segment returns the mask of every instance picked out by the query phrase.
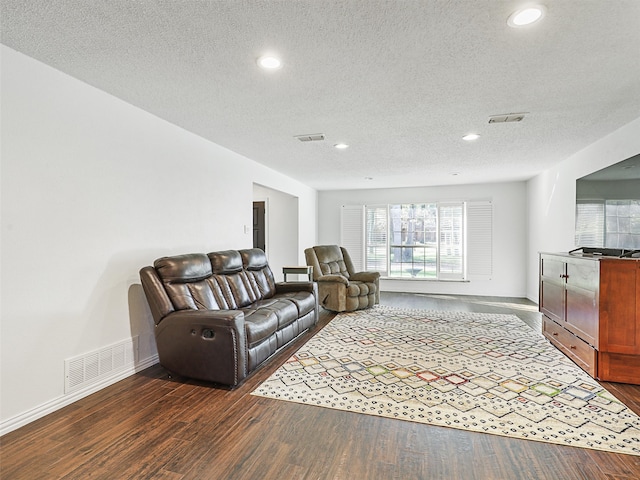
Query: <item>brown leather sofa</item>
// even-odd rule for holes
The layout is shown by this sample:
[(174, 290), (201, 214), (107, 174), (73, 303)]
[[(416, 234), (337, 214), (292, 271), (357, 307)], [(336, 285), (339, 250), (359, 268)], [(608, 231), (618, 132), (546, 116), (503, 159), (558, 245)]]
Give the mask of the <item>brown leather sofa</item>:
[(313, 282), (276, 283), (264, 252), (260, 248), (203, 253), (197, 253), (158, 258), (154, 264), (140, 269), (141, 282), (155, 322), (155, 335), (160, 364), (173, 373), (200, 380), (235, 386), (277, 351), (318, 322), (318, 303), (317, 288)]
[(313, 266), (313, 279), (318, 283), (319, 301), (323, 308), (336, 312), (351, 311), (369, 308), (379, 303), (380, 296), (379, 287), (379, 272), (368, 271), (356, 272), (353, 263), (347, 250), (337, 245), (322, 245), (305, 249), (305, 258), (308, 266)]

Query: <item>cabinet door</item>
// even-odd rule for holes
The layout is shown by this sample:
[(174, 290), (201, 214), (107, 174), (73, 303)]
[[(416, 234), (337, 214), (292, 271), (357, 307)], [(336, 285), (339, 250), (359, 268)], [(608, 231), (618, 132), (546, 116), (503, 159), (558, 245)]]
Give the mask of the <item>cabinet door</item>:
[(599, 270), (600, 262), (595, 260), (587, 259), (569, 259), (566, 268), (566, 284), (569, 286), (591, 291), (597, 291), (599, 286)]
[(598, 336), (599, 326), (599, 322), (597, 292), (574, 287), (567, 285), (566, 290), (566, 319), (565, 328), (573, 333), (580, 338), (594, 347), (599, 348)]
[(627, 260), (602, 259), (601, 263), (600, 308), (600, 347), (602, 351), (626, 354), (640, 354), (640, 318), (638, 314), (640, 310), (640, 298), (639, 294), (640, 270), (638, 261)]
[(566, 295), (565, 300), (566, 304), (565, 317), (566, 322), (565, 327), (577, 336), (594, 347), (598, 348), (599, 314), (598, 302), (600, 271), (599, 262), (589, 259), (572, 259), (567, 262), (566, 281)]
[(542, 255), (540, 259), (540, 300), (539, 298), (540, 311), (556, 322), (563, 323), (565, 319), (565, 288), (566, 264), (561, 260), (556, 257)]

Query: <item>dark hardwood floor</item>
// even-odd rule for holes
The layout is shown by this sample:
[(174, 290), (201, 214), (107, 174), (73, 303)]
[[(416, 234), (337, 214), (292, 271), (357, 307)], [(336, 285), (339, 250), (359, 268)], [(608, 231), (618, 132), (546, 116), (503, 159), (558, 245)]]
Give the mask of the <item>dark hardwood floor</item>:
[[(395, 420), (251, 396), (251, 392), (285, 360), (334, 316), (323, 310), (319, 325), (311, 332), (288, 347), (234, 390), (178, 378), (169, 379), (163, 368), (157, 365), (6, 435), (1, 438), (0, 477), (4, 479), (265, 479), (345, 479), (354, 480), (393, 479), (590, 479), (640, 479), (640, 457), (561, 446)], [(515, 314), (540, 332), (540, 318), (535, 305), (527, 300), (509, 298), (383, 293), (382, 304), (399, 307)], [(640, 386), (605, 384), (616, 395), (640, 415)]]

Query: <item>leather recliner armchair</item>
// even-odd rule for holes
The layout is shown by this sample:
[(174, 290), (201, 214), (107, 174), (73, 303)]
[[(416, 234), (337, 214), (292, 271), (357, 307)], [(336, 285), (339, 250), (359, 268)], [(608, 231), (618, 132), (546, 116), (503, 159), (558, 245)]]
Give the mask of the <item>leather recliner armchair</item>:
[(319, 303), (325, 309), (337, 312), (350, 311), (369, 308), (379, 303), (379, 272), (356, 272), (349, 254), (346, 249), (337, 245), (322, 245), (305, 249), (306, 264), (313, 267), (313, 279), (318, 284)]

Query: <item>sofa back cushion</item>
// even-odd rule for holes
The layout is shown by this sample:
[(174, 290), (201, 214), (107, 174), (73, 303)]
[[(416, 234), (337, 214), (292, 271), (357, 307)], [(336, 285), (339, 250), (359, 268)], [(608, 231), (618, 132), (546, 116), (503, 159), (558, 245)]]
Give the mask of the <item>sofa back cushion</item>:
[(242, 257), (238, 251), (234, 250), (226, 250), (228, 251), (213, 252), (208, 254), (212, 269), (212, 281), (213, 285), (221, 294), (224, 299), (226, 309), (235, 309), (244, 307), (262, 298), (257, 295), (246, 273), (243, 269)]
[(154, 263), (154, 267), (173, 305), (176, 310), (195, 309), (204, 309), (217, 310), (221, 307), (212, 290), (210, 280), (212, 273), (211, 264), (206, 254), (185, 254), (175, 256), (158, 258)]
[(239, 252), (242, 258), (243, 267), (247, 275), (251, 287), (255, 295), (256, 299), (267, 299), (273, 297), (276, 292), (275, 280), (271, 269), (269, 266), (265, 252), (257, 248), (240, 250)]
[(337, 245), (323, 245), (321, 246), (315, 246), (310, 250), (309, 254), (316, 257), (318, 263), (317, 264), (321, 275), (332, 275), (339, 274), (349, 279), (350, 275), (345, 259), (342, 248)]

